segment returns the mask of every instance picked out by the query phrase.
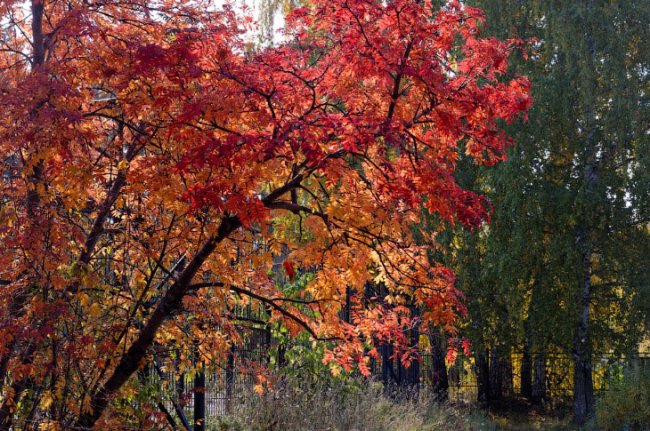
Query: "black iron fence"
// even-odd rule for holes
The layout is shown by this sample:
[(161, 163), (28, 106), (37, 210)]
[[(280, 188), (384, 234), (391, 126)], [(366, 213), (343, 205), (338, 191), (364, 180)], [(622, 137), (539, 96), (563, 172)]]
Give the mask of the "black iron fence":
[[(260, 364), (268, 364), (270, 351), (273, 347), (269, 329), (265, 327), (249, 327), (243, 343), (233, 347), (226, 360), (219, 364), (206, 364), (200, 369), (205, 374), (201, 377), (200, 372), (179, 375), (173, 367), (173, 361), (157, 365), (159, 371), (150, 374), (168, 395), (163, 403), (169, 414), (177, 417), (179, 423), (191, 428), (197, 417), (195, 407), (199, 401), (203, 407), (198, 418), (206, 422), (213, 422), (218, 418), (231, 412), (252, 394), (257, 383), (255, 369)], [(593, 377), (595, 393), (610, 390), (610, 382), (620, 381), (626, 374), (638, 375), (644, 372), (650, 372), (650, 352), (622, 357), (611, 354), (601, 354), (593, 356)], [(547, 354), (545, 360), (545, 388), (547, 401), (552, 404), (566, 403), (572, 395), (573, 367), (572, 359), (569, 355)], [(446, 364), (449, 400), (471, 402), (476, 401), (478, 393), (475, 358), (458, 355), (455, 362)], [(417, 367), (417, 385), (420, 391), (429, 391), (434, 384), (433, 373), (433, 356), (423, 352)], [(521, 393), (521, 369), (523, 354), (515, 353), (510, 356), (511, 382), (506, 386), (512, 395)], [(393, 376), (413, 378), (413, 370), (399, 370), (400, 364), (392, 361)], [(386, 369), (380, 358), (373, 363), (375, 378), (381, 380)]]
[[(185, 357), (195, 357), (191, 373), (183, 374), (178, 366), (178, 355), (155, 356), (150, 368), (145, 374), (148, 384), (159, 387), (159, 408), (181, 428), (202, 430), (194, 426), (197, 420), (204, 423), (214, 422), (218, 418), (231, 412), (252, 394), (259, 382), (260, 368), (273, 368), (282, 373), (283, 363), (282, 350), (289, 349), (272, 336), (264, 310), (253, 311), (250, 306), (232, 311), (239, 319), (240, 339), (222, 360), (205, 363), (194, 354), (185, 352)], [(393, 357), (391, 346), (381, 346), (379, 357), (371, 361), (371, 368), (374, 379), (382, 381), (387, 388), (395, 386), (411, 391), (434, 391), (439, 389), (439, 377), (441, 366), (445, 375), (445, 393), (451, 401), (475, 402), (479, 395), (476, 359), (459, 353), (453, 362), (445, 361), (440, 351), (436, 356), (426, 351), (421, 353), (418, 361), (406, 367)], [(596, 393), (609, 390), (611, 382), (621, 381), (626, 374), (637, 375), (650, 371), (650, 352), (624, 356), (611, 353), (594, 354), (592, 358), (593, 384)], [(573, 359), (569, 354), (545, 353), (541, 368), (544, 372), (541, 376), (545, 400), (552, 405), (566, 403), (572, 397), (573, 377)], [(522, 367), (525, 357), (520, 353), (511, 353), (503, 363), (507, 364), (506, 371), (500, 378), (508, 381), (501, 381), (500, 389), (505, 396), (522, 394)]]

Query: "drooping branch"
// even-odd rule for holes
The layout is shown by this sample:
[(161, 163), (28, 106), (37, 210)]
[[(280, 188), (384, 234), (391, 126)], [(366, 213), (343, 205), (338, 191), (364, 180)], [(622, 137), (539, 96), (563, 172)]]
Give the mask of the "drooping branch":
[(227, 285), (220, 282), (203, 282), (190, 285), (190, 290), (194, 290), (207, 287), (226, 287), (231, 291), (249, 297), (269, 306), (270, 307), (299, 325), (310, 334), (313, 339), (322, 341), (333, 340), (332, 338), (321, 338), (309, 324), (309, 323), (295, 313), (278, 303), (282, 302), (304, 304), (315, 304), (323, 301), (317, 300), (312, 301), (306, 300), (297, 300), (289, 298), (274, 297), (270, 298), (247, 289), (232, 285)]

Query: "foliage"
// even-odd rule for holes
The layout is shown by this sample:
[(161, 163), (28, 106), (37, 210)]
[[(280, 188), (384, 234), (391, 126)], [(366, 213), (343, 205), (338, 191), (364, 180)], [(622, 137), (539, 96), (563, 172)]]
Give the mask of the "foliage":
[(613, 382), (611, 389), (602, 395), (596, 403), (596, 422), (598, 429), (603, 431), (636, 430), (646, 430), (650, 425), (650, 372), (639, 374), (631, 373), (625, 375), (622, 380)]
[[(513, 350), (539, 357), (558, 352), (580, 356), (574, 365), (586, 374), (595, 367), (587, 366), (592, 354), (634, 352), (648, 328), (650, 305), (648, 298), (650, 256), (648, 150), (648, 68), (650, 61), (648, 46), (648, 8), (642, 2), (566, 1), (555, 2), (506, 0), (498, 2), (474, 0), (471, 4), (485, 9), (489, 33), (499, 37), (518, 37), (532, 40), (529, 59), (515, 58), (510, 71), (528, 75), (534, 84), (530, 91), (536, 102), (530, 110), (527, 122), (514, 122), (506, 128), (518, 143), (508, 150), (508, 160), (492, 169), (475, 166), (471, 160), (460, 161), (455, 174), (461, 186), (484, 194), (492, 205), (491, 223), (476, 233), (455, 225), (448, 230), (443, 260), (456, 271), (459, 288), (465, 293), (469, 315), (462, 333), (471, 341), (476, 355), (485, 355), (486, 349), (507, 356)], [(584, 377), (582, 386), (589, 393), (590, 380)], [(592, 404), (587, 395), (584, 404)]]
[[(280, 321), (292, 336), (302, 331), (333, 344), (326, 358), (347, 370), (358, 367), (365, 375), (374, 342), (392, 342), (405, 362), (413, 356), (403, 330), (414, 325), (406, 300), (427, 309), (423, 320), (451, 331), (463, 307), (450, 270), (428, 258), (435, 236), (426, 244), (417, 243), (410, 232), (423, 207), (450, 223), (477, 225), (487, 217), (484, 199), (461, 187), (452, 177), (461, 148), (478, 163), (493, 164), (501, 160), (509, 141), (500, 128), (531, 106), (526, 78), (505, 78), (509, 56), (521, 42), (480, 37), (482, 14), (455, 1), (436, 11), (430, 3), (411, 0), (377, 1), (315, 0), (289, 14), (283, 44), (253, 51), (243, 38), (250, 22), (229, 7), (218, 8), (206, 0), (31, 1), (11, 0), (0, 4), (0, 104), (0, 156), (2, 175), (0, 194), (0, 379), (3, 394), (0, 428), (35, 423), (55, 429), (126, 428), (116, 397), (128, 399), (141, 390), (134, 376), (156, 352), (163, 355), (181, 345), (194, 345), (204, 361), (223, 361), (239, 336), (236, 307), (251, 306), (269, 314), (269, 325)], [(292, 280), (300, 268), (312, 270), (313, 278), (298, 292), (283, 292), (273, 280), (282, 271)], [(352, 292), (350, 321), (339, 318), (347, 289)], [(385, 293), (364, 298), (367, 283), (381, 285)], [(192, 368), (192, 357), (182, 354), (177, 361), (180, 369)]]

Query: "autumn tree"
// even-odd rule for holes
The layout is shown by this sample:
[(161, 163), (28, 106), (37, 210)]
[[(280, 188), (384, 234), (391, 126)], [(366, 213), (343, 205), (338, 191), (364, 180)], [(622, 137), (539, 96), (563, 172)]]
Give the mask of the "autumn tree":
[[(0, 193), (1, 383), (0, 429), (36, 427), (88, 430), (100, 422), (103, 430), (130, 426), (123, 410), (134, 406), (116, 402), (139, 391), (134, 374), (155, 354), (180, 346), (197, 346), (195, 353), (206, 359), (223, 358), (239, 335), (232, 321), (232, 309), (243, 302), (262, 307), (294, 333), (305, 330), (314, 338), (333, 342), (326, 358), (335, 367), (368, 369), (369, 356), (377, 355), (374, 342), (391, 342), (402, 362), (414, 359), (404, 334), (414, 323), (404, 298), (425, 309), (421, 320), (453, 332), (455, 318), (463, 308), (451, 271), (428, 258), (436, 233), (424, 244), (411, 234), (423, 207), (448, 222), (475, 225), (487, 218), (483, 198), (460, 187), (453, 177), (460, 146), (480, 164), (500, 161), (509, 142), (500, 129), (500, 121), (510, 121), (531, 105), (526, 78), (503, 79), (509, 54), (520, 42), (480, 37), (482, 13), (453, 1), (436, 11), (427, 1), (314, 1), (288, 15), (284, 43), (272, 48), (251, 51), (244, 37), (250, 22), (232, 10), (197, 1), (66, 1), (4, 1), (0, 6), (0, 74), (2, 189)], [(272, 274), (279, 255), (284, 273), (292, 279), (298, 268), (310, 268), (314, 277), (297, 293), (288, 295), (277, 287)], [(369, 281), (385, 286), (384, 295), (363, 298), (363, 286)], [(350, 297), (351, 319), (340, 319), (346, 289), (359, 293)], [(141, 426), (153, 428), (158, 417), (152, 413)]]

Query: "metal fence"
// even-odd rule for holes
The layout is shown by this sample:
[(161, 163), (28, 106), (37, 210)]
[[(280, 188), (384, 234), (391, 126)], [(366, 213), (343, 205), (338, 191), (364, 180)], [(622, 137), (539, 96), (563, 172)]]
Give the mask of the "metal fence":
[[(272, 355), (276, 355), (274, 367), (282, 372), (282, 361), (278, 356), (282, 348), (272, 336), (265, 310), (254, 311), (250, 306), (232, 311), (239, 323), (240, 341), (232, 346), (228, 355), (219, 362), (199, 363), (198, 355), (194, 355), (193, 372), (189, 374), (180, 374), (177, 359), (179, 355), (154, 356), (154, 361), (143, 377), (147, 379), (147, 383), (157, 386), (161, 395), (159, 407), (167, 413), (169, 420), (178, 420), (186, 429), (200, 429), (193, 426), (197, 417), (208, 423), (231, 412), (250, 396), (255, 386), (259, 368), (270, 365)], [(432, 390), (435, 383), (434, 356), (428, 352), (421, 352), (419, 361), (407, 368), (398, 361), (392, 359), (392, 349), (387, 345), (380, 349), (380, 356), (371, 361), (371, 370), (375, 378), (384, 382), (385, 386), (405, 384), (409, 391), (414, 384), (421, 391)], [(594, 354), (592, 364), (594, 389), (596, 393), (609, 390), (611, 382), (621, 381), (626, 374), (639, 375), (650, 370), (650, 352), (641, 354), (622, 356), (610, 353)], [(566, 403), (572, 397), (573, 375), (573, 360), (570, 355), (546, 353), (544, 357), (544, 384), (546, 401), (556, 405)], [(447, 393), (450, 400), (470, 403), (477, 400), (478, 388), (475, 359), (459, 353), (454, 363), (445, 363), (448, 385)], [(523, 359), (521, 352), (508, 355), (507, 395), (521, 394), (522, 386), (521, 372)], [(192, 354), (185, 352), (186, 358)]]
[[(187, 429), (200, 429), (192, 426), (197, 418), (196, 405), (200, 403), (199, 415), (204, 421), (226, 415), (246, 397), (250, 395), (256, 381), (256, 369), (267, 366), (272, 342), (270, 327), (264, 323), (266, 319), (263, 311), (255, 311), (250, 307), (244, 307), (233, 311), (243, 323), (238, 326), (240, 342), (233, 344), (227, 356), (220, 361), (205, 362), (197, 353), (196, 347), (190, 347), (182, 352), (178, 350), (154, 355), (153, 360), (140, 376), (142, 383), (148, 385), (158, 396), (158, 407), (165, 412), (169, 420)], [(180, 356), (192, 357), (192, 372), (184, 373), (179, 365)]]
[[(197, 401), (203, 403), (205, 421), (210, 422), (230, 412), (252, 393), (256, 380), (254, 371), (257, 364), (268, 364), (270, 350), (273, 346), (268, 327), (249, 327), (244, 343), (233, 347), (225, 362), (220, 364), (205, 364), (203, 381), (198, 373), (181, 375), (175, 372), (170, 360), (166, 366), (162, 366), (163, 372), (151, 374), (169, 396), (163, 403), (167, 410), (175, 413), (188, 428), (194, 421), (195, 405)], [(619, 381), (627, 374), (639, 375), (644, 372), (650, 372), (650, 353), (623, 357), (607, 354), (593, 355), (593, 372), (594, 388), (597, 393), (610, 389), (610, 382)], [(572, 395), (573, 367), (572, 359), (569, 355), (547, 354), (546, 359), (546, 387), (547, 399), (552, 405), (566, 403)], [(449, 386), (448, 393), (450, 400), (468, 402), (476, 401), (478, 389), (474, 358), (459, 355), (454, 363), (447, 365)], [(420, 357), (417, 380), (420, 391), (431, 390), (432, 356), (424, 352)], [(512, 380), (509, 387), (514, 395), (521, 392), (521, 370), (522, 354), (511, 354)], [(381, 380), (381, 358), (373, 363), (374, 375)], [(398, 367), (394, 362), (391, 366)]]

